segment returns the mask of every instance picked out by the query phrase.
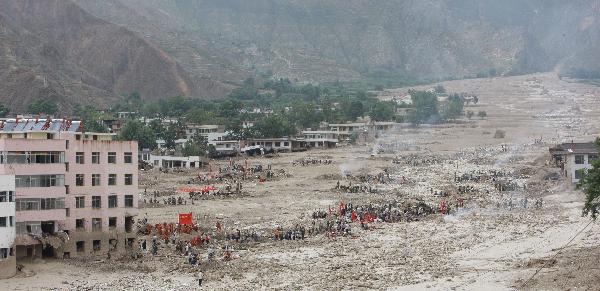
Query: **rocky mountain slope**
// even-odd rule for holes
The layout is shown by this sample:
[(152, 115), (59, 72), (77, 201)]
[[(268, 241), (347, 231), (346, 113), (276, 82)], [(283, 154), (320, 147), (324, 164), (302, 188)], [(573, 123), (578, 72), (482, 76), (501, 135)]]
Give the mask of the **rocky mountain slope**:
[(66, 111), (74, 103), (96, 102), (107, 106), (122, 94), (138, 91), (146, 100), (179, 95), (198, 97), (221, 97), (247, 77), (262, 74), (313, 82), (369, 79), (382, 77), (409, 80), (433, 80), (495, 74), (516, 74), (557, 69), (566, 72), (581, 70), (600, 73), (600, 4), (592, 0), (342, 0), (104, 0), (0, 0), (0, 100), (19, 110), (35, 98), (51, 98), (61, 103)]
[(182, 69), (174, 59), (154, 44), (140, 37), (127, 29), (105, 21), (91, 15), (74, 3), (66, 0), (46, 0), (42, 1), (28, 0), (0, 0), (0, 101), (11, 107), (14, 112), (23, 111), (32, 100), (46, 98), (56, 101), (63, 113), (67, 113), (75, 103), (85, 104), (90, 102), (109, 107), (120, 95), (138, 91), (144, 99), (154, 99), (179, 95), (194, 96), (222, 96), (228, 88), (217, 82), (205, 79), (193, 79)]
[(125, 26), (153, 40), (182, 63), (185, 69), (196, 74), (209, 74), (220, 80), (237, 83), (250, 72), (273, 72), (277, 75), (311, 81), (349, 80), (375, 76), (395, 75), (408, 79), (431, 80), (493, 73), (521, 73), (550, 70), (556, 67), (589, 67), (591, 57), (595, 68), (600, 59), (593, 46), (600, 36), (594, 33), (598, 29), (599, 13), (597, 1), (589, 0), (566, 1), (554, 0), (345, 0), (288, 0), (284, 1), (262, 0), (112, 0), (108, 1), (76, 0), (84, 9), (102, 18)]

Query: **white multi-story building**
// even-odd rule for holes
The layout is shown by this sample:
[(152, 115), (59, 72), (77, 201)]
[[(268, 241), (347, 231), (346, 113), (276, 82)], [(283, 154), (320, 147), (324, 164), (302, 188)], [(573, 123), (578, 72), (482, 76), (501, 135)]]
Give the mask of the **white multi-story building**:
[(8, 278), (14, 276), (16, 272), (16, 263), (15, 248), (14, 244), (15, 240), (15, 175), (0, 175), (0, 279)]
[(309, 147), (316, 148), (329, 148), (336, 147), (338, 143), (339, 137), (339, 132), (335, 131), (320, 131), (306, 130), (302, 132), (304, 140)]
[(564, 143), (550, 149), (550, 152), (557, 166), (561, 167), (563, 171), (563, 175), (567, 177), (572, 183), (577, 183), (585, 171), (592, 168), (592, 161), (599, 158), (599, 154), (598, 149), (594, 143), (576, 143), (572, 142), (570, 143)]
[(190, 124), (186, 125), (186, 138), (188, 139), (192, 138), (194, 134), (199, 134), (203, 136), (208, 139), (209, 139), (209, 134), (214, 133), (221, 133), (225, 132), (223, 126), (217, 125), (205, 125)]

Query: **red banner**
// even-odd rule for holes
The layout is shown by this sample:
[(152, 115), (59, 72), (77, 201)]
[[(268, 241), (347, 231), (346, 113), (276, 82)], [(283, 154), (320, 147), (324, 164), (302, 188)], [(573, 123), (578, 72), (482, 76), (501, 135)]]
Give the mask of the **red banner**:
[(192, 221), (192, 213), (188, 213), (184, 214), (179, 214), (179, 224), (182, 225), (189, 225), (193, 224)]

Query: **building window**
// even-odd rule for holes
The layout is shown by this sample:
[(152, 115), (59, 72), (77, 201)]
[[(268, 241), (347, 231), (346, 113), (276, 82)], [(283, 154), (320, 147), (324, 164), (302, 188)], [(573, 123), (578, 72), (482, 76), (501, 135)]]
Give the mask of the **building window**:
[(100, 251), (101, 249), (101, 240), (93, 240), (93, 250), (96, 251)]
[(275, 142), (275, 147), (280, 147), (281, 146), (281, 142)]
[[(63, 163), (64, 159), (64, 152), (40, 151), (33, 151), (29, 152), (21, 151), (11, 151), (5, 153), (6, 157), (6, 164), (52, 164)], [(1, 162), (4, 163), (4, 158)]]
[(108, 177), (108, 185), (113, 186), (117, 184), (117, 175), (115, 174), (109, 174)]
[(64, 202), (64, 198), (41, 198), (40, 201), (40, 209), (42, 210), (63, 209), (65, 208)]
[(113, 229), (117, 227), (117, 217), (109, 217), (109, 228)]
[(109, 152), (108, 155), (108, 163), (112, 164), (116, 164), (116, 152)]
[(85, 197), (83, 196), (79, 196), (81, 197), (75, 197), (76, 203), (76, 208), (84, 208), (85, 206)]
[(126, 174), (124, 175), (125, 179), (125, 183), (123, 184), (128, 185), (133, 185), (133, 175), (131, 174)]
[(40, 201), (39, 197), (38, 199), (32, 198), (34, 199), (16, 199), (16, 203), (15, 205), (16, 211), (29, 211), (40, 210)]
[(131, 164), (132, 162), (132, 157), (133, 157), (131, 152), (125, 152), (124, 155), (124, 163), (126, 163)]
[(588, 163), (591, 164), (591, 162), (598, 159), (598, 155), (594, 154), (589, 154), (588, 157)]
[(19, 188), (36, 187), (45, 187), (64, 186), (64, 175), (19, 175), (15, 177), (15, 187)]
[(108, 198), (108, 207), (110, 208), (114, 208), (118, 207), (118, 200), (117, 195), (109, 195)]
[(584, 164), (584, 155), (575, 155), (575, 164)]
[(92, 152), (92, 164), (100, 164), (100, 153), (98, 152)]
[(7, 221), (7, 217), (0, 217), (0, 227), (6, 227), (8, 226)]
[(12, 191), (0, 191), (0, 202), (14, 202), (14, 192)]
[(99, 186), (100, 184), (100, 174), (92, 174), (92, 186)]
[(84, 186), (85, 184), (85, 178), (84, 174), (76, 174), (76, 186)]
[(81, 219), (76, 219), (75, 222), (76, 226), (76, 230), (81, 231), (85, 230), (85, 221), (82, 217)]
[(31, 211), (44, 210), (61, 209), (65, 208), (64, 198), (24, 198), (22, 199), (16, 199), (15, 207), (16, 211)]
[(289, 146), (289, 142), (284, 142), (284, 146), (286, 147)]
[(130, 208), (134, 207), (134, 202), (133, 195), (125, 195), (124, 197), (124, 201), (125, 207)]
[(9, 254), (9, 248), (0, 248), (0, 259), (4, 259), (8, 258)]
[(76, 152), (76, 164), (83, 164), (85, 163), (84, 158), (84, 152)]
[(92, 231), (101, 231), (102, 229), (102, 219), (100, 218), (92, 218)]
[(101, 208), (101, 196), (92, 196), (92, 208), (98, 209)]
[(77, 241), (76, 244), (76, 251), (79, 252), (85, 252), (85, 241)]

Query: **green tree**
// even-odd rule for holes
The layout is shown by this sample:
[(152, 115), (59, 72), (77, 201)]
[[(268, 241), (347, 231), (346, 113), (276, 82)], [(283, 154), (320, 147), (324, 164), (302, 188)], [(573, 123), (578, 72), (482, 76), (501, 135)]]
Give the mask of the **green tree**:
[(155, 135), (157, 137), (158, 137), (162, 138), (162, 134), (167, 130), (160, 119), (152, 119), (148, 124), (148, 125), (151, 129)]
[(83, 124), (84, 131), (95, 132), (108, 132), (108, 128), (103, 125), (101, 119), (101, 113), (92, 105), (84, 105), (76, 104), (73, 109), (74, 115), (80, 118)]
[(479, 117), (482, 119), (485, 119), (483, 118), (487, 117), (487, 112), (485, 111), (479, 111), (477, 115)]
[(165, 144), (165, 148), (170, 149), (175, 149), (176, 145), (176, 143), (175, 142), (178, 136), (177, 127), (175, 124), (170, 124), (167, 128), (162, 134), (161, 137), (164, 140)]
[(353, 100), (348, 103), (346, 103), (344, 112), (345, 114), (346, 119), (350, 121), (354, 121), (359, 117), (363, 116), (364, 112), (364, 107), (362, 102), (357, 100)]
[(207, 139), (203, 136), (197, 133), (195, 133), (184, 145), (181, 153), (185, 156), (206, 156), (208, 149), (208, 143)]
[(446, 90), (444, 86), (440, 84), (439, 84), (434, 87), (434, 89), (435, 93), (440, 94), (446, 93)]
[(201, 124), (215, 123), (216, 119), (215, 113), (201, 108), (193, 108), (188, 111), (185, 115), (187, 121), (192, 123)]
[(219, 115), (222, 117), (227, 118), (231, 118), (237, 116), (239, 116), (240, 112), (240, 111), (243, 107), (242, 102), (238, 100), (228, 99), (221, 103), (219, 107)]
[(280, 115), (272, 115), (265, 118), (255, 124), (254, 128), (257, 136), (265, 138), (278, 138), (286, 136), (291, 136), (296, 133), (296, 129), (291, 125), (287, 119)]
[(436, 94), (432, 92), (425, 91), (421, 91), (409, 90), (409, 91), (414, 109), (410, 114), (409, 119), (413, 124), (430, 123), (436, 123), (439, 119), (438, 104), (438, 100)]
[(140, 111), (142, 107), (142, 100), (141, 95), (137, 92), (132, 92), (132, 93), (124, 97), (126, 111), (131, 112), (140, 112)]
[(467, 110), (466, 113), (467, 118), (470, 119), (474, 116), (474, 112), (470, 110)]
[(10, 109), (3, 104), (0, 103), (0, 118), (1, 118), (7, 117), (8, 113), (9, 115)]
[(370, 113), (370, 116), (372, 120), (377, 121), (389, 121), (393, 119), (394, 118), (395, 110), (395, 103), (393, 102), (377, 102), (374, 106)]
[(118, 137), (119, 140), (134, 141), (138, 141), (138, 145), (139, 149), (155, 149), (157, 146), (156, 141), (156, 137), (152, 129), (141, 122), (137, 120), (128, 120), (124, 125)]
[(320, 123), (321, 119), (320, 115), (317, 112), (315, 104), (311, 102), (306, 102), (299, 100), (294, 102), (289, 117), (292, 122), (297, 126), (304, 128), (310, 127), (314, 127)]
[(457, 94), (454, 94), (449, 96), (446, 103), (444, 108), (443, 115), (444, 119), (449, 120), (453, 120), (459, 117), (463, 114), (464, 104), (464, 100), (461, 96)]
[[(591, 160), (592, 168), (583, 173), (582, 177), (577, 185), (577, 188), (582, 190), (586, 196), (585, 202), (583, 210), (583, 215), (591, 215), (592, 219), (597, 219), (598, 211), (600, 204), (600, 159)], [(600, 140), (598, 137), (595, 142), (595, 143), (600, 151)]]
[(58, 111), (58, 107), (57, 103), (51, 100), (45, 99), (40, 99), (32, 101), (29, 105), (27, 112), (33, 114), (48, 114), (52, 115), (56, 113)]

